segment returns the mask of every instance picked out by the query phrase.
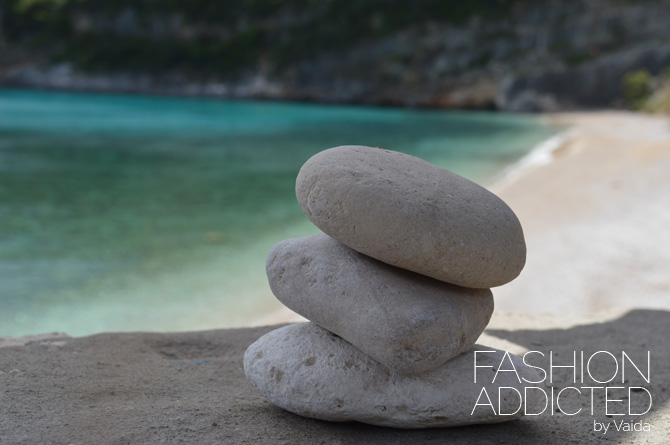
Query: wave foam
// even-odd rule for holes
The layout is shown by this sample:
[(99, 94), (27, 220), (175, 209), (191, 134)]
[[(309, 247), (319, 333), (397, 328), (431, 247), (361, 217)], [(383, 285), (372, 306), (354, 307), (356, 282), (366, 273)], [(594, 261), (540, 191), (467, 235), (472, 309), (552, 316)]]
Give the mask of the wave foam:
[(514, 182), (527, 171), (551, 163), (554, 159), (554, 152), (565, 143), (573, 134), (573, 130), (566, 130), (551, 137), (539, 143), (524, 156), (516, 162), (507, 167), (493, 183), (493, 188), (499, 189)]

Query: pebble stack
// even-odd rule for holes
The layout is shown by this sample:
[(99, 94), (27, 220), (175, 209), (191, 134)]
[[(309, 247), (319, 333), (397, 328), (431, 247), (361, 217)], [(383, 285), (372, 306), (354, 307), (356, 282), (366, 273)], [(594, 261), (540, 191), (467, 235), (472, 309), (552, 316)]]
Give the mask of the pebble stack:
[[(308, 160), (297, 175), (296, 194), (303, 212), (323, 233), (303, 238), (285, 240), (272, 247), (266, 265), (270, 287), (279, 301), (311, 322), (282, 327), (263, 336), (248, 348), (243, 359), (247, 380), (274, 404), (299, 415), (331, 421), (353, 421), (403, 428), (423, 428), (501, 422), (521, 417), (525, 410), (540, 402), (533, 398), (498, 397), (500, 388), (513, 388), (524, 394), (525, 381), (540, 381), (538, 373), (512, 354), (474, 344), (490, 320), (494, 305), (490, 288), (512, 281), (524, 267), (526, 250), (521, 225), (511, 209), (499, 198), (477, 184), (415, 157), (383, 149), (360, 146), (344, 146), (325, 150)], [(483, 388), (495, 409), (476, 407)], [(494, 351), (477, 355), (478, 381), (474, 382), (475, 351)], [(494, 373), (504, 363), (518, 372)], [(497, 416), (494, 411), (514, 414)]]

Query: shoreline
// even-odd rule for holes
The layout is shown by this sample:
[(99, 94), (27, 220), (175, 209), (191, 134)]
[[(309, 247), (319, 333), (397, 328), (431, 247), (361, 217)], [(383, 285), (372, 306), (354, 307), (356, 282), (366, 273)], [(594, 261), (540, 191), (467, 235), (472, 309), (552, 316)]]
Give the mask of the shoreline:
[[(462, 108), (445, 106), (438, 104), (408, 104), (388, 102), (370, 102), (351, 100), (329, 100), (298, 96), (246, 95), (224, 95), (215, 93), (190, 93), (186, 91), (179, 92), (161, 91), (135, 91), (131, 89), (109, 90), (99, 89), (71, 88), (43, 85), (35, 86), (31, 85), (0, 83), (0, 91), (31, 91), (43, 93), (53, 93), (83, 95), (121, 96), (173, 99), (253, 102), (268, 103), (285, 103), (308, 104), (338, 107), (360, 107), (385, 109), (439, 111), (448, 111), (459, 112), (464, 111), (504, 113), (509, 114), (527, 114), (529, 113), (497, 109), (489, 107), (469, 107)], [(216, 86), (212, 91), (217, 91)]]
[[(656, 230), (635, 230), (637, 215), (626, 211), (631, 201), (638, 201), (645, 208), (657, 208), (664, 193), (651, 192), (660, 187), (670, 196), (670, 180), (664, 181), (663, 167), (670, 177), (670, 117), (630, 112), (605, 110), (601, 111), (549, 113), (541, 116), (547, 123), (563, 128), (559, 133), (539, 143), (523, 157), (508, 167), (486, 187), (501, 197), (519, 215), (527, 241), (528, 257), (525, 269), (517, 279), (506, 285), (493, 289), (497, 311), (506, 314), (532, 314), (547, 320), (558, 317), (565, 324), (568, 319), (577, 323), (619, 316), (626, 311), (639, 308), (670, 310), (670, 276), (662, 271), (670, 269), (670, 255), (660, 251), (653, 238), (661, 224), (654, 224)], [(645, 246), (657, 247), (652, 253), (657, 262), (650, 278), (632, 293), (630, 283), (622, 283), (630, 270), (640, 268), (624, 257), (634, 250), (642, 258), (642, 252), (630, 244), (645, 239)], [(302, 317), (285, 307), (273, 313), (256, 319), (249, 327), (306, 321)], [(636, 179), (625, 171), (632, 158), (643, 158), (637, 167), (641, 171)], [(602, 229), (598, 250), (578, 247), (587, 245)], [(670, 205), (662, 215), (670, 228)], [(617, 241), (619, 231), (630, 236), (626, 242)], [(542, 303), (548, 293), (554, 301), (550, 304)], [(562, 283), (557, 273), (572, 277)], [(652, 177), (647, 176), (650, 170), (657, 171)], [(576, 254), (580, 259), (576, 262), (571, 259)], [(566, 239), (571, 243), (560, 248)], [(617, 219), (609, 219), (612, 213), (617, 215)], [(589, 208), (586, 198), (594, 204)], [(666, 245), (670, 251), (670, 236)], [(550, 293), (542, 288), (552, 288)]]
[[(628, 244), (606, 248), (602, 254), (578, 247), (593, 238), (593, 230), (589, 229), (592, 220), (614, 212), (618, 217), (606, 227), (610, 237), (616, 237), (617, 224), (622, 225), (632, 239), (645, 239), (645, 234), (631, 229), (633, 214), (617, 212), (621, 199), (645, 201), (646, 190), (666, 187), (670, 197), (670, 185), (658, 172), (652, 182), (642, 180), (648, 175), (642, 172), (637, 175), (635, 196), (623, 195), (631, 178), (622, 171), (630, 161), (631, 152), (639, 151), (638, 157), (650, 157), (654, 160), (664, 160), (670, 174), (670, 156), (654, 144), (670, 146), (670, 118), (629, 112), (608, 111), (545, 114), (541, 116), (547, 123), (565, 128), (554, 136), (539, 143), (523, 157), (503, 170), (498, 178), (485, 185), (510, 205), (520, 218), (528, 244), (528, 260), (525, 269), (517, 280), (493, 290), (496, 301), (496, 310), (512, 313), (557, 314), (566, 313), (576, 318), (594, 316), (606, 312), (641, 307), (670, 310), (670, 298), (661, 298), (670, 294), (670, 278), (665, 278), (659, 270), (665, 266), (670, 271), (670, 258), (662, 253), (646, 286), (652, 288), (652, 303), (644, 301), (645, 288), (641, 287), (632, 292), (630, 285), (623, 286), (631, 295), (623, 295), (617, 286), (602, 284), (608, 280), (609, 269), (613, 277), (626, 276), (628, 270), (640, 268), (621, 259), (622, 254), (635, 249)], [(306, 321), (303, 317), (284, 307), (274, 312), (255, 318), (243, 326), (254, 327)], [(0, 347), (30, 341), (33, 336), (20, 337), (0, 337)], [(558, 273), (570, 276), (565, 284), (556, 279)], [(656, 232), (647, 230), (645, 245), (654, 246), (648, 239)], [(561, 245), (565, 238), (569, 240), (572, 251)], [(587, 197), (592, 209), (580, 194), (587, 191), (591, 196)], [(596, 167), (607, 164), (607, 169), (597, 174)], [(572, 255), (582, 256), (573, 268)], [(550, 295), (551, 304), (537, 303), (546, 299), (545, 295)], [(642, 162), (641, 170), (649, 169), (649, 163)], [(599, 244), (607, 244), (607, 237), (601, 237)], [(664, 213), (670, 225), (670, 209)], [(609, 268), (601, 266), (612, 262), (617, 263)], [(618, 193), (612, 193), (611, 187), (618, 187)], [(618, 176), (610, 177), (616, 171)]]
[[(514, 182), (530, 170), (550, 163), (554, 160), (555, 152), (561, 148), (573, 133), (572, 129), (569, 127), (560, 131), (556, 134), (540, 142), (531, 148), (529, 152), (519, 159), (506, 167), (499, 173), (492, 178), (481, 185), (488, 189), (492, 190), (501, 188)], [(249, 323), (246, 327), (258, 327), (276, 325), (288, 323), (307, 322), (307, 319), (284, 306), (273, 312), (256, 318)], [(546, 122), (551, 125), (556, 125), (550, 122)], [(549, 121), (545, 117), (544, 121)]]
[(501, 172), (489, 181), (481, 185), (489, 189), (499, 189), (516, 181), (528, 171), (548, 164), (554, 160), (555, 152), (559, 150), (573, 134), (571, 127), (560, 131), (549, 138), (544, 140), (532, 147), (528, 153), (518, 160), (504, 168)]
[(631, 112), (601, 111), (548, 114), (546, 118), (553, 124), (569, 126), (565, 141), (553, 150), (551, 162), (525, 170), (512, 182), (496, 184), (492, 189), (517, 213), (524, 229), (528, 250), (526, 268), (516, 280), (493, 290), (497, 308), (504, 311), (587, 316), (606, 310), (621, 310), (639, 308), (669, 310), (670, 306), (670, 253), (670, 240), (666, 229), (670, 223), (670, 207), (666, 197), (670, 195), (670, 118)]

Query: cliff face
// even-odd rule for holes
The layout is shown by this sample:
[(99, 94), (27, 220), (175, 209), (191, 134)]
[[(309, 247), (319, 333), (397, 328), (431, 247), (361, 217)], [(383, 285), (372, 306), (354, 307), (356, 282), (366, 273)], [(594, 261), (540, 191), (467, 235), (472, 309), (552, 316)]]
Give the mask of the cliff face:
[[(3, 84), (89, 90), (301, 100), (427, 107), (497, 109), (520, 111), (548, 111), (568, 109), (623, 106), (621, 83), (626, 72), (643, 68), (655, 75), (670, 65), (670, 0), (630, 1), (615, 0), (519, 1), (494, 14), (473, 13), (460, 22), (432, 19), (429, 10), (409, 24), (397, 27), (391, 32), (377, 32), (385, 26), (383, 13), (364, 16), (349, 32), (341, 17), (328, 25), (329, 16), (321, 10), (324, 26), (334, 26), (332, 41), (304, 25), (317, 13), (279, 10), (250, 24), (236, 18), (235, 25), (204, 24), (189, 27), (180, 14), (156, 16), (146, 15), (140, 20), (135, 9), (127, 8), (105, 15), (74, 11), (69, 16), (75, 38), (135, 39), (138, 45), (180, 36), (181, 42), (207, 34), (212, 41), (225, 43), (215, 49), (208, 45), (212, 55), (227, 63), (211, 64), (197, 52), (170, 65), (169, 57), (182, 42), (170, 46), (172, 53), (162, 56), (163, 47), (155, 46), (158, 61), (168, 60), (165, 70), (151, 70), (142, 65), (142, 57), (132, 63), (122, 57), (115, 67), (99, 63), (99, 52), (82, 44), (61, 54), (59, 62), (44, 63), (44, 59), (15, 58), (0, 70)], [(265, 43), (255, 46), (251, 43), (260, 35)], [(133, 47), (124, 42), (127, 54), (134, 54)], [(370, 32), (361, 31), (360, 23), (370, 27)], [(357, 36), (344, 42), (342, 36)], [(192, 54), (186, 48), (178, 54)]]
[(400, 32), (378, 43), (359, 46), (349, 53), (322, 57), (314, 63), (304, 64), (299, 71), (297, 84), (303, 94), (324, 91), (329, 99), (378, 103), (465, 108), (496, 108), (519, 111), (553, 110), (624, 105), (620, 99), (623, 76), (629, 71), (644, 68), (655, 74), (670, 65), (670, 27), (667, 22), (670, 6), (668, 1), (643, 3), (589, 0), (568, 2), (554, 1), (516, 6), (508, 17), (499, 20), (473, 18), (466, 25), (431, 24), (420, 30), (414, 29)]

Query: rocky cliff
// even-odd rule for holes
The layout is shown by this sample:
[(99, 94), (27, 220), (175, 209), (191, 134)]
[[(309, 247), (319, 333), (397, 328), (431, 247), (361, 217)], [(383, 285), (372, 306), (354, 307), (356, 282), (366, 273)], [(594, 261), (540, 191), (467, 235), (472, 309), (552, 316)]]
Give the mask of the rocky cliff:
[[(396, 16), (381, 8), (347, 12), (349, 16), (339, 16), (319, 5), (333, 2), (305, 2), (321, 7), (302, 11), (278, 9), (246, 21), (236, 15), (234, 25), (213, 24), (168, 11), (164, 14), (141, 14), (136, 7), (128, 6), (104, 14), (85, 10), (71, 10), (67, 16), (69, 44), (40, 45), (41, 52), (8, 51), (16, 47), (5, 43), (5, 56), (0, 58), (0, 81), (6, 85), (84, 90), (273, 99), (425, 107), (495, 109), (518, 111), (549, 111), (586, 108), (623, 107), (622, 82), (626, 73), (642, 68), (655, 75), (670, 66), (670, 0), (626, 1), (618, 0), (539, 1), (495, 2), (496, 7), (475, 9), (456, 17), (453, 10), (431, 16), (430, 7), (410, 15), (411, 22), (387, 23)], [(207, 36), (207, 43), (194, 48), (190, 42), (201, 42)], [(379, 2), (394, 7), (408, 2)], [(150, 45), (143, 53), (135, 50)], [(86, 39), (98, 46), (86, 46)]]

